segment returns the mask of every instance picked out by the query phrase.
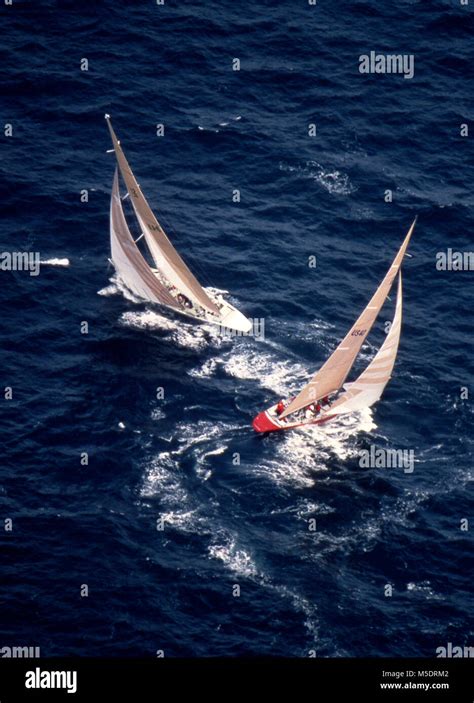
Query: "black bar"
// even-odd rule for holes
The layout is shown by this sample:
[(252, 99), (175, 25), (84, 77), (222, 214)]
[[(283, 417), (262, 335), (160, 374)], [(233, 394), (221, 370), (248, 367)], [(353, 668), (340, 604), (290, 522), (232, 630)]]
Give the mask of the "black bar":
[[(265, 701), (272, 693), (293, 700), (310, 697), (311, 702), (338, 700), (387, 701), (409, 701), (471, 703), (474, 699), (474, 668), (472, 659), (283, 659), (276, 658), (228, 659), (128, 659), (47, 658), (41, 659), (0, 659), (0, 703), (15, 703), (41, 700), (51, 702), (58, 700), (81, 701), (101, 700), (106, 701), (131, 699), (138, 702), (156, 701), (171, 695), (175, 701), (181, 696), (204, 696), (221, 700), (241, 694), (244, 702), (257, 693), (257, 687), (265, 691)], [(61, 683), (65, 688), (26, 688), (27, 679), (30, 684), (41, 685)], [(63, 672), (51, 677), (50, 672)], [(75, 682), (78, 690), (73, 692)]]

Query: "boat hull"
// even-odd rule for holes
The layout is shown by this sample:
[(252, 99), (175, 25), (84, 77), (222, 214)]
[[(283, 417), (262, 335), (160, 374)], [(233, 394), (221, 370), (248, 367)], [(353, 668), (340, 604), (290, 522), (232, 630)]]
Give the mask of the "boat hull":
[(259, 413), (254, 419), (252, 423), (253, 429), (258, 433), (264, 433), (289, 430), (310, 425), (320, 425), (326, 423), (335, 416), (333, 415), (328, 415), (318, 418), (310, 419), (300, 422), (280, 421), (274, 413), (276, 405), (273, 407)]
[[(113, 265), (122, 283), (136, 296), (146, 302), (159, 305), (166, 309), (182, 315), (201, 323), (208, 323), (217, 325), (227, 330), (232, 330), (241, 334), (249, 334), (252, 329), (252, 322), (227, 301), (223, 301), (220, 317), (207, 312), (203, 315), (196, 315), (190, 310), (180, 307), (175, 307), (159, 301), (151, 300), (145, 297), (138, 291), (125, 279), (116, 263), (111, 259), (109, 259)], [(156, 269), (151, 269), (154, 274), (156, 275)]]

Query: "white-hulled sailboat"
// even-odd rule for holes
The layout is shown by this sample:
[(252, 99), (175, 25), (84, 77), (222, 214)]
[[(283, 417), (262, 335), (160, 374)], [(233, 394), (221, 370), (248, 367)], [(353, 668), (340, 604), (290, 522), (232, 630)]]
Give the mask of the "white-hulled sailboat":
[[(113, 184), (110, 211), (111, 260), (119, 277), (130, 291), (139, 297), (151, 302), (163, 305), (175, 311), (203, 322), (213, 323), (245, 334), (251, 330), (253, 324), (244, 315), (220, 296), (207, 292), (201, 285), (171, 243), (149, 206), (134, 176), (112, 127), (109, 114), (105, 116), (112, 139), (117, 164)], [(118, 173), (119, 169), (124, 181), (129, 196), (142, 233), (135, 241), (126, 222), (120, 193)], [(137, 241), (143, 236), (155, 266), (150, 266), (137, 245)]]
[[(401, 330), (402, 310), (402, 291), (401, 266), (416, 222), (415, 218), (389, 270), (367, 306), (337, 348), (298, 395), (286, 402), (282, 401), (257, 415), (253, 421), (253, 427), (258, 432), (268, 432), (288, 429), (311, 424), (322, 424), (339, 415), (356, 412), (371, 406), (379, 400), (392, 374), (397, 354)], [(398, 286), (394, 317), (387, 336), (379, 350), (367, 367), (352, 384), (345, 382), (358, 354), (378, 315), (391, 289), (393, 282), (398, 274)]]

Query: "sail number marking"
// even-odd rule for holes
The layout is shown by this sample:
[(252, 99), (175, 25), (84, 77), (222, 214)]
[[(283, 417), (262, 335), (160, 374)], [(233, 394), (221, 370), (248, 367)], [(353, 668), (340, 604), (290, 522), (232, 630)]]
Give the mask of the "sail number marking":
[(364, 329), (355, 329), (351, 334), (351, 336), (363, 336), (366, 332), (366, 330)]

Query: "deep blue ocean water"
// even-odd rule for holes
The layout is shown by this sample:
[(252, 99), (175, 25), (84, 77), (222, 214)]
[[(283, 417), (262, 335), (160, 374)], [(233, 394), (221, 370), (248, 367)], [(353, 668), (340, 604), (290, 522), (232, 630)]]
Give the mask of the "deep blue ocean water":
[[(0, 517), (13, 519), (13, 530), (2, 533), (1, 646), (37, 645), (43, 655), (156, 656), (275, 655), (292, 656), (434, 656), (439, 645), (473, 645), (472, 532), (459, 529), (462, 519), (474, 520), (472, 509), (472, 272), (437, 271), (436, 252), (472, 247), (472, 136), (460, 137), (460, 124), (473, 125), (473, 8), (451, 0), (330, 3), (210, 0), (170, 2), (15, 2), (2, 8), (0, 173), (2, 200), (1, 251), (39, 251), (44, 262), (39, 276), (1, 271), (1, 387), (12, 386), (14, 399), (2, 402)], [(182, 254), (205, 283), (231, 292), (231, 300), (250, 317), (265, 319), (265, 339), (223, 339), (215, 329), (195, 325), (125, 296), (108, 263), (108, 212), (114, 160), (103, 114), (108, 112), (145, 195)], [(349, 328), (381, 280), (415, 214), (419, 219), (404, 268), (404, 326), (395, 374), (381, 402), (371, 411), (325, 428), (261, 437), (252, 432), (251, 420), (258, 411), (301, 388)], [(371, 52), (415, 54), (415, 76), (359, 74), (359, 55)], [(414, 450), (415, 470), (360, 468), (359, 452), (371, 446)], [(382, 339), (387, 306), (361, 354), (366, 363)], [(13, 137), (3, 136), (3, 124), (12, 124)], [(156, 137), (156, 124), (165, 124), (165, 137)], [(241, 71), (232, 71), (232, 59), (240, 57)], [(233, 189), (241, 190), (241, 203), (232, 202)], [(308, 136), (308, 124), (317, 124), (316, 137)], [(393, 190), (393, 203), (383, 200), (386, 189)], [(81, 452), (89, 453), (89, 465), (81, 465)]]

